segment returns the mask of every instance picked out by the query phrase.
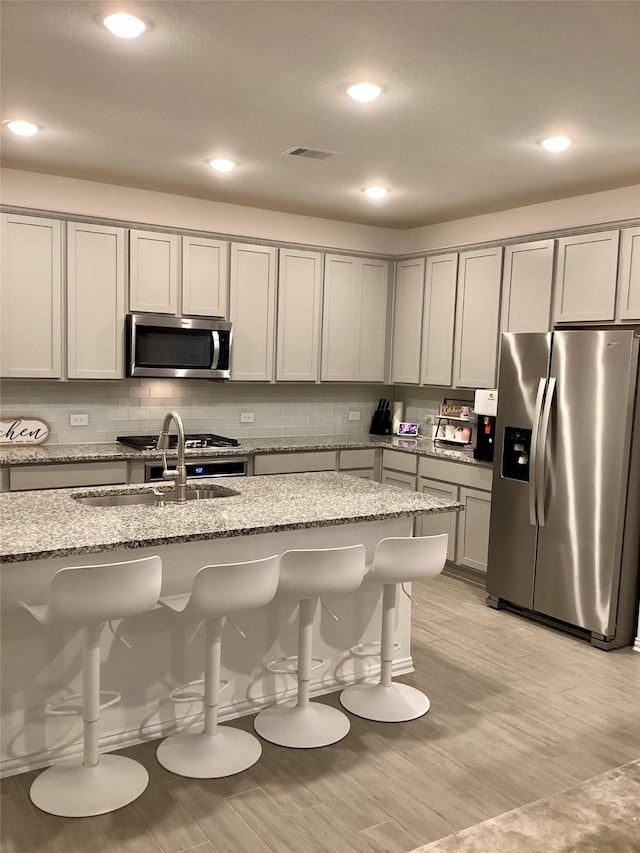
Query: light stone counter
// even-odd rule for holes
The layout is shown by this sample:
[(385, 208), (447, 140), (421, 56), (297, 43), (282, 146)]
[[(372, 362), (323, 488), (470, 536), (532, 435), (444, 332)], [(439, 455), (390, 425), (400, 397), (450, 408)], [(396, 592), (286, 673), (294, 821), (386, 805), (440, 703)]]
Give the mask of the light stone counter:
[[(308, 528), (414, 516), (426, 513), (459, 510), (462, 504), (342, 474), (319, 473), (199, 480), (196, 487), (221, 487), (237, 492), (233, 496), (161, 506), (137, 505), (113, 507), (84, 506), (75, 500), (74, 496), (133, 493), (154, 490), (149, 486), (82, 488), (20, 492), (0, 495), (0, 558), (5, 563), (146, 547)], [(172, 492), (172, 485), (161, 485), (160, 490)]]
[[(415, 439), (392, 436), (329, 436), (296, 437), (243, 439), (239, 447), (226, 448), (193, 449), (186, 452), (187, 457), (200, 458), (251, 455), (260, 453), (379, 448), (400, 450), (408, 453), (446, 459), (452, 461), (492, 468), (491, 464), (476, 460), (470, 450), (460, 450), (440, 444), (436, 445), (429, 439)], [(160, 459), (162, 454), (157, 451), (136, 451), (117, 442), (100, 444), (52, 445), (32, 447), (0, 449), (0, 466), (97, 461), (127, 461)], [(169, 451), (168, 458), (175, 458), (175, 452)]]

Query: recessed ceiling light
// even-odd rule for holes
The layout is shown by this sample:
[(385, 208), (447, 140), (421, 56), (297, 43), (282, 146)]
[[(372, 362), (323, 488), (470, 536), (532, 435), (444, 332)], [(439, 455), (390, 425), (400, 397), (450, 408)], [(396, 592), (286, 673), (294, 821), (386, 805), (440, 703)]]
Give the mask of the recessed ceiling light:
[(370, 198), (375, 199), (380, 199), (386, 196), (388, 192), (387, 188), (376, 186), (368, 187), (363, 190)]
[(226, 159), (214, 159), (209, 162), (212, 168), (220, 172), (228, 172), (232, 170), (236, 165), (233, 161)]
[(31, 122), (23, 120), (9, 120), (2, 123), (10, 130), (10, 131), (19, 136), (28, 137), (35, 135), (40, 129), (37, 125)]
[(541, 144), (547, 151), (554, 152), (560, 152), (565, 150), (572, 144), (572, 140), (565, 136), (557, 136), (543, 140)]
[(347, 94), (353, 99), (360, 102), (369, 102), (373, 101), (381, 94), (382, 90), (378, 85), (367, 82), (363, 82), (351, 86), (347, 88)]
[(108, 16), (103, 19), (104, 26), (119, 38), (129, 39), (138, 37), (146, 28), (146, 24), (140, 19), (132, 15), (125, 13), (117, 13)]

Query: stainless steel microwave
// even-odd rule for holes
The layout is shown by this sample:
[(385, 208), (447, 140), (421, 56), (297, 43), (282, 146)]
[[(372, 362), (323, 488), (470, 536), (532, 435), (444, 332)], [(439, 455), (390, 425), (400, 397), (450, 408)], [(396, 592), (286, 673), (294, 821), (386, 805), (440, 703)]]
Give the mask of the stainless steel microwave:
[(223, 379), (229, 378), (232, 336), (232, 324), (220, 318), (194, 318), (147, 314), (128, 314), (127, 319), (127, 371), (129, 376), (148, 377)]

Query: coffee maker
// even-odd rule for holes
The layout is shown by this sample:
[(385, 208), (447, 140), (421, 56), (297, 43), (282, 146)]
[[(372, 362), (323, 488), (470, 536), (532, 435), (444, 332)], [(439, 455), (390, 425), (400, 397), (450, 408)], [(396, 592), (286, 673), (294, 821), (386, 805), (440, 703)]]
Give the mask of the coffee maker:
[(493, 462), (495, 438), (498, 393), (496, 389), (478, 389), (475, 393), (475, 400), (474, 409), (477, 420), (476, 429), (476, 439), (474, 451), (474, 458), (482, 461)]

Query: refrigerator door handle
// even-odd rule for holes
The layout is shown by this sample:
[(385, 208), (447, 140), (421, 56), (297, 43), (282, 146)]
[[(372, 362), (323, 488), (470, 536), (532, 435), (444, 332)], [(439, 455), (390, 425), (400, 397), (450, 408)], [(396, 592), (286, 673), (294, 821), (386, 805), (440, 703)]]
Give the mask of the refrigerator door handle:
[(544, 403), (540, 432), (541, 444), (536, 476), (537, 482), (537, 490), (538, 519), (540, 527), (545, 527), (545, 509), (544, 505), (545, 491), (546, 458), (550, 417), (552, 404), (556, 385), (556, 377), (550, 377), (548, 381), (548, 388)]
[(532, 428), (532, 435), (530, 453), (529, 498), (529, 516), (531, 525), (536, 527), (537, 521), (536, 500), (538, 443), (541, 419), (546, 386), (546, 378), (540, 378), (539, 381)]

